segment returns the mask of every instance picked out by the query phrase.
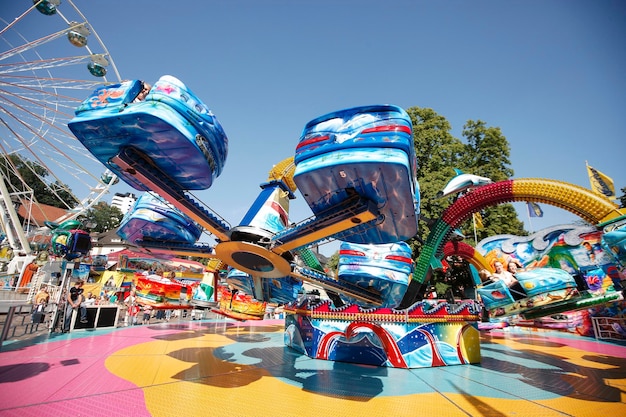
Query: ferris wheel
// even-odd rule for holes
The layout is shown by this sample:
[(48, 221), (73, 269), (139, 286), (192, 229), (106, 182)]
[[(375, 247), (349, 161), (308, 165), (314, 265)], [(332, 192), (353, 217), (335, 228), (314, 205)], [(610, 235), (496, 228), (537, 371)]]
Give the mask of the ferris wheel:
[(9, 4), (0, 13), (0, 69), (0, 172), (5, 178), (11, 175), (10, 193), (14, 200), (16, 195), (31, 193), (26, 198), (38, 204), (29, 182), (14, 180), (25, 177), (18, 174), (18, 165), (43, 167), (44, 171), (26, 168), (30, 178), (40, 178), (49, 192), (60, 200), (68, 214), (50, 221), (70, 220), (78, 216), (101, 199), (117, 181), (117, 177), (105, 169), (68, 130), (67, 123), (74, 117), (74, 110), (96, 87), (121, 81), (119, 73), (109, 52), (99, 36), (72, 0), (17, 0), (10, 6), (19, 9), (24, 4), (23, 10), (9, 12)]

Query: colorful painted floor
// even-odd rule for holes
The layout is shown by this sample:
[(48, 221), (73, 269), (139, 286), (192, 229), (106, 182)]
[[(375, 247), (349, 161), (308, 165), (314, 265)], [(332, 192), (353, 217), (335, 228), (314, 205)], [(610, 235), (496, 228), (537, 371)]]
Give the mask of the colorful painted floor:
[(271, 417), (348, 416), (626, 416), (626, 346), (558, 333), (518, 329), (491, 330), (481, 335), (482, 364), (406, 370), (374, 367), (309, 359), (284, 346), (282, 321), (235, 322), (228, 318), (170, 323), (51, 336), (40, 342), (18, 342), (5, 344), (0, 353), (0, 416), (177, 416), (266, 416)]

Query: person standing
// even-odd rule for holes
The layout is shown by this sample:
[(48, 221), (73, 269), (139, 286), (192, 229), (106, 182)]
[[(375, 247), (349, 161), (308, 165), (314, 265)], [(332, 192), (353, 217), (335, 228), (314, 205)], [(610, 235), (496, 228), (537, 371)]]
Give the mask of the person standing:
[(132, 289), (130, 293), (124, 300), (124, 304), (128, 307), (127, 314), (127, 321), (131, 325), (137, 324), (137, 318), (140, 307), (137, 303), (136, 291)]
[(32, 278), (38, 272), (39, 266), (35, 259), (25, 267), (21, 278), (18, 283), (19, 287), (17, 290), (18, 293), (28, 293)]
[(34, 303), (35, 305), (39, 305), (43, 304), (45, 306), (44, 307), (48, 304), (50, 297), (47, 286), (46, 285), (42, 285), (39, 291), (36, 295), (34, 299)]
[(65, 310), (65, 316), (64, 321), (63, 332), (68, 332), (70, 329), (71, 321), (73, 312), (75, 309), (79, 309), (80, 317), (80, 323), (88, 323), (86, 307), (82, 303), (84, 299), (83, 292), (84, 292), (83, 287), (84, 282), (80, 279), (75, 282), (74, 287), (70, 288), (69, 293), (67, 296), (67, 302)]
[(35, 295), (34, 299), (32, 317), (31, 322), (36, 323), (43, 322), (44, 312), (47, 305), (49, 301), (50, 297), (47, 286), (46, 285), (42, 285), (39, 292)]
[(150, 321), (153, 307), (147, 304), (143, 306), (143, 317), (142, 324), (150, 324)]

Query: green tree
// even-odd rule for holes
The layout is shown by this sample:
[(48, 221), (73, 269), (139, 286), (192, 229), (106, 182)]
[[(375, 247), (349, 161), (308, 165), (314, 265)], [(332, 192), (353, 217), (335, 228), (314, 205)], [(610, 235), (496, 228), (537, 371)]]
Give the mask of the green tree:
[(483, 121), (476, 121), (468, 120), (464, 126), (462, 133), (467, 142), (464, 146), (463, 159), (466, 167), (472, 174), (484, 176), (492, 179), (494, 182), (509, 179), (514, 173), (510, 166), (510, 147), (507, 140), (502, 134), (500, 128), (491, 127), (487, 127)]
[(67, 185), (60, 183), (58, 180), (48, 184), (45, 180), (50, 174), (44, 167), (37, 163), (24, 158), (16, 154), (3, 155), (2, 174), (7, 178), (12, 190), (23, 191), (27, 189), (32, 189), (35, 200), (40, 203), (60, 208), (67, 209), (74, 207), (79, 202), (73, 195)]
[[(419, 231), (417, 236), (409, 241), (416, 258), (420, 253), (423, 242), (431, 231), (432, 222), (441, 217), (443, 211), (451, 205), (458, 195), (440, 198), (436, 196), (456, 174), (455, 168), (467, 173), (491, 178), (494, 182), (508, 179), (514, 174), (510, 166), (510, 146), (499, 128), (486, 126), (485, 122), (469, 120), (463, 127), (462, 135), (465, 141), (456, 138), (450, 133), (451, 127), (448, 121), (431, 109), (414, 107), (407, 110), (413, 122), (413, 136), (418, 166), (417, 177), (420, 184), (421, 210)], [(486, 227), (477, 233), (481, 239), (491, 235), (508, 233), (517, 234), (526, 234), (513, 206), (508, 204), (485, 208), (482, 215)], [(456, 288), (452, 288), (458, 292), (471, 281), (467, 261), (459, 260), (445, 275), (439, 270), (433, 271), (433, 276), (445, 277), (450, 282), (462, 283)], [(473, 225), (470, 219), (460, 229), (465, 236), (473, 236)], [(466, 243), (473, 244), (473, 239), (468, 239)]]
[(339, 253), (338, 251), (331, 255), (328, 259), (328, 260), (324, 266), (328, 271), (332, 271), (332, 272), (335, 276), (337, 275), (337, 271), (339, 258)]
[[(495, 182), (505, 180), (513, 176), (514, 172), (510, 165), (510, 145), (498, 127), (487, 127), (484, 121), (469, 121), (464, 125), (462, 133), (467, 142), (464, 146), (462, 157), (466, 172), (486, 177)], [(517, 213), (511, 204), (500, 204), (502, 205), (488, 207), (481, 212), (484, 228), (476, 230), (478, 240), (494, 235), (504, 234), (527, 235), (523, 227), (523, 222), (518, 219)], [(473, 235), (473, 225), (471, 219), (461, 228), (465, 235)]]
[(413, 248), (414, 257), (420, 252), (423, 242), (430, 232), (431, 221), (438, 219), (450, 202), (445, 199), (437, 199), (437, 193), (443, 189), (447, 183), (455, 174), (454, 168), (464, 169), (461, 159), (464, 147), (460, 140), (452, 136), (450, 123), (444, 117), (439, 115), (433, 110), (429, 108), (411, 107), (407, 111), (412, 120), (413, 137), (417, 162), (417, 178), (419, 183), (420, 207), (420, 218), (418, 235), (407, 243)]
[(105, 202), (98, 202), (85, 213), (85, 219), (95, 225), (91, 227), (91, 231), (103, 233), (118, 228), (124, 216), (120, 209), (110, 205)]

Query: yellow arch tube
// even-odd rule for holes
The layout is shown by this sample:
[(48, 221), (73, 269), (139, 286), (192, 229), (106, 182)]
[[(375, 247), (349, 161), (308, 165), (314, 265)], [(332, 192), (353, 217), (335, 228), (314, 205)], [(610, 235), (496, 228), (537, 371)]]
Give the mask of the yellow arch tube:
[(565, 209), (579, 216), (590, 223), (595, 225), (626, 214), (626, 209), (619, 209), (617, 205), (607, 198), (585, 188), (572, 184), (560, 181), (537, 178), (529, 178), (525, 179), (517, 179), (513, 180), (513, 194), (516, 201), (530, 201), (541, 202)]

